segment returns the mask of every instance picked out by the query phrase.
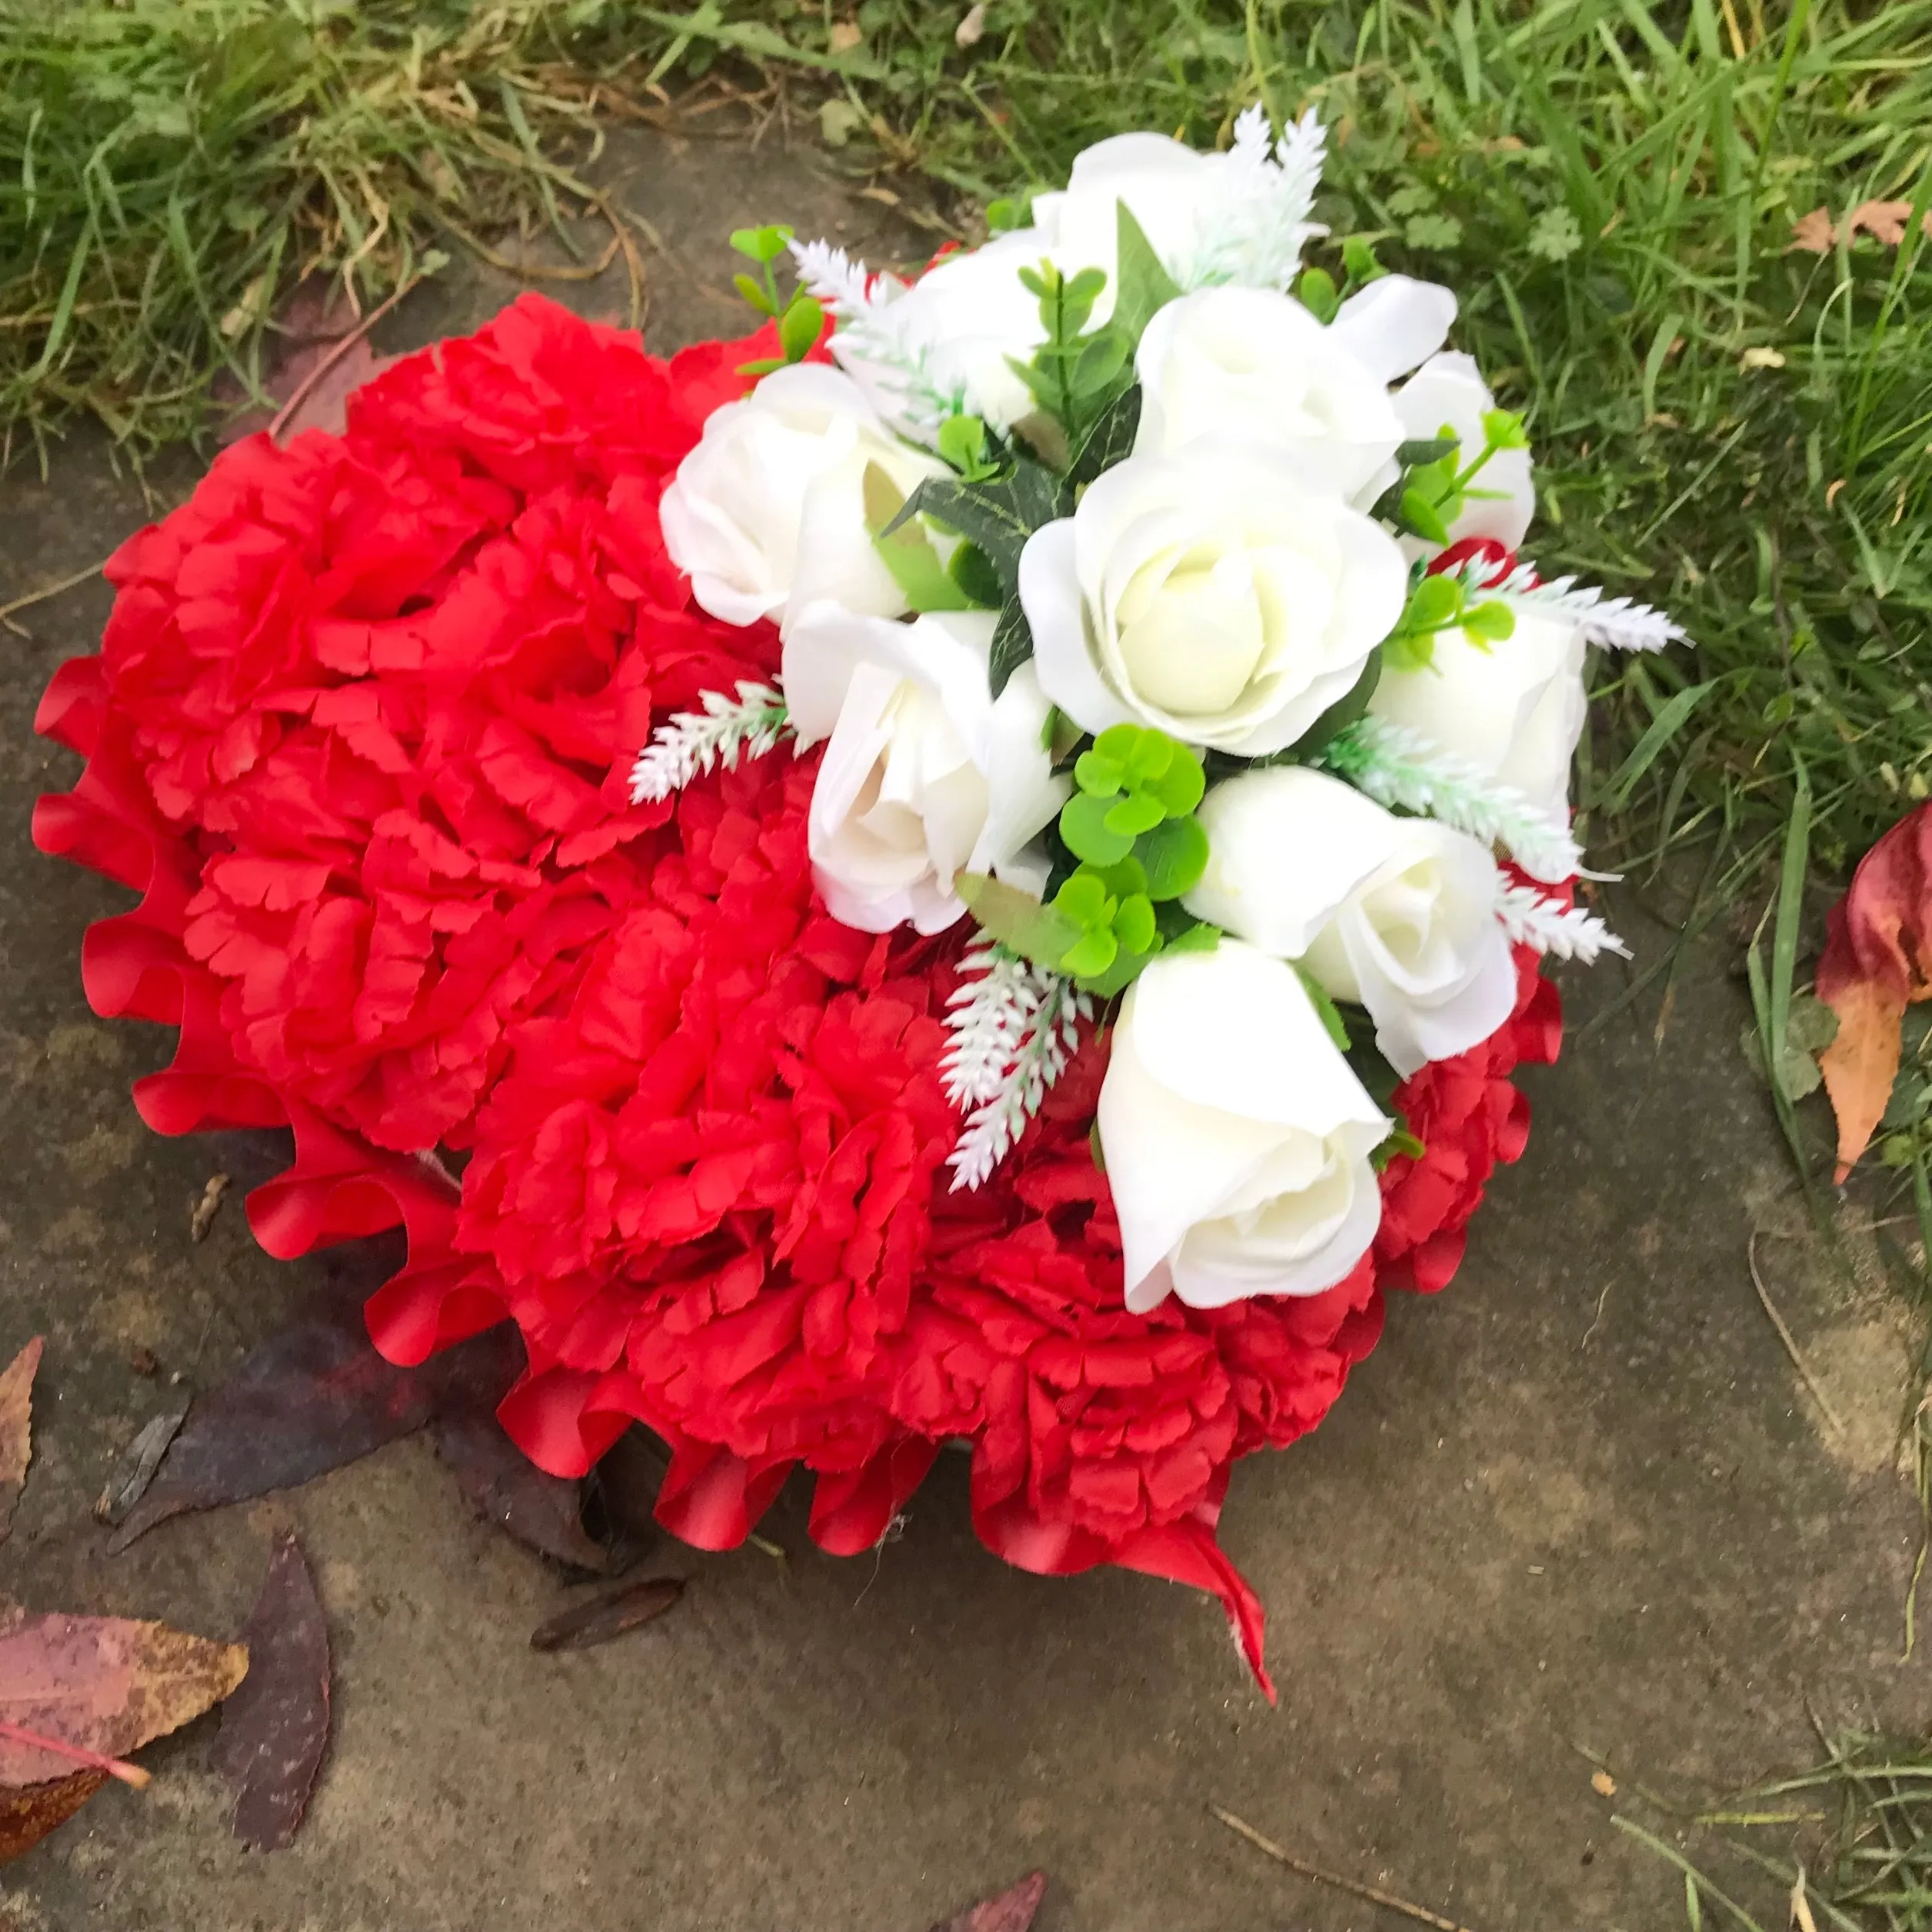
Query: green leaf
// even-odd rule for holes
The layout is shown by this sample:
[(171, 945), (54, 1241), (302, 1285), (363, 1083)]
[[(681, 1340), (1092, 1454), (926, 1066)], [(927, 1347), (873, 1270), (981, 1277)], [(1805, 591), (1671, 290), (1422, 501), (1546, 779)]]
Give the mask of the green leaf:
[(1332, 277), (1318, 267), (1311, 267), (1303, 271), (1296, 285), (1296, 294), (1302, 303), (1323, 324), (1332, 321), (1341, 305), (1341, 296)]
[(733, 275), (734, 285), (747, 302), (757, 311), (768, 317), (774, 313), (771, 297), (757, 279), (748, 274), (740, 272)]
[(1132, 453), (1141, 415), (1142, 398), (1139, 386), (1129, 387), (1103, 411), (1074, 456), (1068, 472), (1068, 481), (1077, 487), (1087, 485)]
[(1134, 836), (1114, 831), (1108, 821), (1111, 807), (1106, 801), (1079, 791), (1064, 806), (1059, 821), (1061, 835), (1070, 851), (1078, 858), (1101, 866), (1111, 864), (1126, 857), (1134, 848)]
[(1010, 198), (999, 198), (988, 204), (984, 212), (989, 233), (996, 235), (1021, 227), (1024, 223), (1025, 211), (1019, 202)]
[(1144, 954), (1120, 947), (1111, 966), (1097, 974), (1079, 975), (1082, 989), (1101, 998), (1108, 998), (1124, 990), (1162, 948), (1158, 944), (1153, 950)]
[(994, 472), (987, 461), (987, 430), (984, 420), (975, 415), (961, 414), (950, 417), (939, 426), (936, 443), (940, 457), (968, 481), (981, 480)]
[(1344, 241), (1341, 251), (1344, 268), (1351, 288), (1358, 288), (1384, 275), (1387, 271), (1381, 265), (1372, 245), (1364, 238), (1352, 235)]
[(1158, 934), (1153, 904), (1144, 894), (1134, 894), (1121, 900), (1113, 919), (1113, 930), (1121, 947), (1129, 952), (1147, 953), (1153, 948)]
[(1195, 811), (1205, 794), (1205, 771), (1201, 760), (1190, 748), (1175, 743), (1173, 748), (1177, 755), (1172, 758), (1164, 771), (1148, 778), (1147, 788), (1160, 802), (1168, 818), (1183, 818)]
[(1512, 609), (1506, 602), (1494, 599), (1466, 608), (1462, 615), (1462, 628), (1472, 640), (1490, 643), (1505, 641), (1513, 635), (1517, 622)]
[(789, 225), (778, 224), (734, 230), (728, 238), (732, 250), (765, 266), (782, 255), (794, 232)]
[(1169, 953), (1208, 952), (1215, 950), (1223, 936), (1221, 928), (1206, 922), (1195, 921), (1166, 941), (1164, 950)]
[(1059, 965), (1061, 971), (1079, 979), (1104, 974), (1114, 962), (1120, 947), (1112, 930), (1104, 928), (1092, 928), (1084, 931), (1060, 960)]
[(1125, 774), (1121, 761), (1108, 755), (1098, 744), (1081, 754), (1074, 765), (1074, 780), (1081, 791), (1098, 798), (1111, 799), (1121, 793)]
[(1399, 501), (1398, 519), (1404, 528), (1429, 542), (1446, 545), (1450, 541), (1450, 532), (1434, 502), (1421, 490), (1411, 487), (1404, 490)]
[(1131, 347), (1137, 345), (1148, 322), (1158, 311), (1182, 292), (1154, 249), (1142, 227), (1124, 202), (1117, 203), (1117, 293), (1112, 317), (1112, 325), (1126, 337)]
[(1430, 438), (1407, 441), (1398, 445), (1394, 460), (1404, 469), (1412, 469), (1453, 459), (1459, 452), (1460, 440), (1452, 435)]
[(966, 904), (978, 925), (990, 936), (1038, 963), (1052, 964), (1081, 938), (1083, 929), (1078, 923), (1013, 886), (983, 874), (962, 872), (955, 876), (954, 891)]
[(1527, 449), (1531, 445), (1520, 413), (1502, 410), (1491, 410), (1484, 413), (1481, 420), (1487, 447), (1497, 451)]
[(1134, 838), (1161, 824), (1168, 816), (1160, 799), (1148, 792), (1134, 791), (1110, 804), (1104, 821), (1108, 830)]
[(1198, 819), (1191, 816), (1166, 820), (1135, 841), (1133, 851), (1148, 871), (1148, 896), (1154, 900), (1178, 899), (1198, 882), (1205, 870), (1210, 847), (1206, 831)]
[(1332, 1042), (1345, 1054), (1351, 1044), (1347, 1026), (1331, 994), (1297, 961), (1293, 967)]
[(963, 541), (957, 545), (946, 568), (972, 607), (998, 611), (1005, 601), (1004, 588), (986, 555), (976, 545)]
[(1021, 458), (1007, 476), (979, 481), (931, 478), (921, 483), (899, 515), (901, 521), (915, 513), (926, 515), (977, 545), (985, 555), (1008, 595), (1016, 595), (1019, 555), (1034, 531), (1071, 512), (1071, 493), (1061, 480), (1041, 465)]
[(824, 311), (815, 300), (801, 292), (794, 295), (778, 321), (780, 341), (787, 362), (800, 362), (817, 344), (824, 322)]
[(1061, 884), (1054, 899), (1054, 908), (1085, 929), (1108, 922), (1110, 896), (1104, 875), (1091, 868), (1083, 867)]
[(1639, 781), (1669, 742), (1680, 732), (1700, 702), (1717, 686), (1714, 678), (1677, 691), (1666, 702), (1622, 763), (1589, 803), (1618, 811), (1624, 807)]
[(1033, 656), (1033, 642), (1026, 617), (1017, 595), (1012, 595), (1001, 607), (989, 650), (988, 683), (991, 696), (998, 700), (1015, 671)]
[(1083, 400), (1112, 391), (1132, 352), (1132, 345), (1122, 333), (1109, 327), (1087, 338), (1074, 360), (1068, 380), (1075, 397)]

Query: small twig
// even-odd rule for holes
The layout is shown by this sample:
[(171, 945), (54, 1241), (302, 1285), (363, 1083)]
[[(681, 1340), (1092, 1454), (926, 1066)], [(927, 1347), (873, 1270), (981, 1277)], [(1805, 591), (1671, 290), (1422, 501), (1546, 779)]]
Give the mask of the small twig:
[(1470, 1928), (1381, 1890), (1323, 1870), (1294, 1857), (1233, 1814), (1211, 1803), (1208, 1808), (1221, 1822), (1254, 1845), (1257, 1849), (1301, 1876), (1347, 1893), (1437, 1929), (1437, 1932), (1468, 1932)]
[(31, 634), (11, 621), (13, 614), (73, 589), (101, 575), (108, 559), (105, 559), (45, 587), (0, 605), (0, 622), (18, 635), (26, 636)]
[(279, 444), (286, 425), (325, 376), (385, 317), (422, 278), (417, 276), (400, 286), (334, 345), (327, 354), (305, 375), (269, 425), (268, 434), (271, 442)]
[(1759, 1234), (1754, 1230), (1747, 1241), (1747, 1259), (1750, 1273), (1757, 1294), (1803, 1381), (1833, 1429), (1841, 1436), (1846, 1433), (1846, 1425), (1834, 1411), (1800, 1354), (1792, 1334), (1770, 1299), (1762, 1278), (1756, 1258), (1755, 1247)]
[(62, 1757), (83, 1767), (105, 1773), (136, 1789), (145, 1789), (152, 1782), (151, 1774), (137, 1766), (37, 1732), (0, 1719), (0, 1737)]

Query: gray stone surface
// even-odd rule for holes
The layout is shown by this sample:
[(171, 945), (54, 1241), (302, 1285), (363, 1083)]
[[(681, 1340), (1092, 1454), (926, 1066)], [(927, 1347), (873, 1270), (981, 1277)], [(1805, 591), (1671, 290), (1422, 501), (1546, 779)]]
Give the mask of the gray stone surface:
[[(0, 1920), (24, 1932), (505, 1932), (525, 1927), (911, 1932), (1038, 1864), (1053, 1875), (1041, 1932), (1367, 1927), (1397, 1921), (1276, 1868), (1206, 1815), (1217, 1800), (1307, 1858), (1390, 1887), (1480, 1930), (1681, 1925), (1680, 1880), (1614, 1828), (1581, 1746), (1664, 1789), (1700, 1794), (1807, 1757), (1805, 1707), (1916, 1725), (1932, 1716), (1927, 1665), (1899, 1661), (1917, 1512), (1892, 1459), (1904, 1344), (1880, 1285), (1841, 1284), (1804, 1238), (1774, 1127), (1737, 1051), (1744, 1003), (1717, 960), (1685, 976), (1661, 1045), (1644, 1004), (1527, 1077), (1537, 1121), (1527, 1159), (1497, 1182), (1460, 1279), (1438, 1300), (1397, 1300), (1385, 1341), (1314, 1438), (1237, 1474), (1224, 1539), (1267, 1600), (1279, 1710), (1258, 1699), (1208, 1601), (1124, 1574), (1044, 1581), (1005, 1568), (971, 1537), (962, 1458), (944, 1457), (901, 1538), (858, 1561), (818, 1554), (794, 1490), (764, 1525), (789, 1555), (657, 1554), (692, 1587), (671, 1617), (601, 1651), (539, 1657), (527, 1636), (569, 1593), (545, 1563), (471, 1521), (426, 1442), (406, 1441), (293, 1494), (166, 1526), (115, 1560), (87, 1514), (113, 1457), (162, 1401), (131, 1351), (206, 1384), (330, 1274), (379, 1275), (378, 1257), (348, 1251), (285, 1267), (254, 1249), (232, 1196), (202, 1246), (189, 1241), (189, 1209), (212, 1171), (259, 1179), (275, 1149), (238, 1138), (165, 1142), (140, 1126), (126, 1086), (170, 1049), (158, 1031), (93, 1019), (78, 984), (82, 931), (125, 895), (30, 848), (31, 799), (70, 780), (74, 761), (30, 734), (35, 699), (58, 661), (92, 644), (107, 605), (98, 587), (25, 614), (32, 637), (0, 644), (0, 1357), (45, 1331), (36, 1458), (0, 1584), (33, 1607), (157, 1615), (212, 1635), (240, 1627), (281, 1525), (296, 1527), (315, 1566), (336, 1648), (336, 1734), (309, 1819), (291, 1850), (261, 1857), (232, 1840), (205, 1720), (145, 1754), (158, 1777), (145, 1797), (114, 1787), (0, 1879)], [(670, 251), (653, 259), (652, 339), (661, 345), (732, 325), (722, 232), (777, 213), (899, 254), (907, 234), (780, 151), (635, 139), (611, 163)], [(0, 601), (102, 555), (142, 517), (141, 495), (77, 434), (43, 483), (24, 473), (0, 485)], [(1744, 1254), (1754, 1229), (1771, 1286), (1847, 1427), (1821, 1424), (1754, 1297)], [(508, 285), (468, 273), (401, 318), (392, 347), (481, 318)], [(1602, 1007), (1623, 983), (1615, 965), (1566, 978), (1574, 1016)], [(621, 301), (615, 284), (566, 291), (593, 311)], [(1627, 904), (1619, 909), (1641, 946), (1664, 941)]]

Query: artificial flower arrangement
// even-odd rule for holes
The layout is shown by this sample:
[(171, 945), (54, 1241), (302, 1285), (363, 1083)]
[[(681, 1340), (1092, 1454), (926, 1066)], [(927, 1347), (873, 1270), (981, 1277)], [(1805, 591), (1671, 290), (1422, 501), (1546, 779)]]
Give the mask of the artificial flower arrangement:
[(95, 1008), (178, 1026), (175, 1061), (135, 1089), (154, 1128), (288, 1127), (293, 1164), (249, 1198), (257, 1237), (278, 1255), (401, 1225), (409, 1258), (368, 1305), (377, 1346), (405, 1363), (507, 1317), (528, 1353), (501, 1420), (541, 1467), (579, 1474), (635, 1421), (670, 1447), (660, 1519), (705, 1547), (741, 1541), (798, 1464), (814, 1473), (811, 1534), (834, 1553), (875, 1545), (950, 1441), (970, 1448), (974, 1525), (993, 1550), (1038, 1572), (1118, 1563), (1217, 1593), (1263, 1686), (1261, 1607), (1215, 1537), (1232, 1462), (1313, 1427), (1379, 1334), (1384, 1291), (1444, 1286), (1490, 1174), (1527, 1133), (1514, 1067), (1555, 1057), (1560, 1026), (1542, 956), (1591, 958), (1617, 942), (1569, 893), (1580, 868), (1567, 796), (1589, 645), (1654, 649), (1681, 635), (1657, 613), (1538, 572), (1517, 555), (1534, 505), (1526, 437), (1447, 339), (1456, 299), (1344, 246), (1341, 278), (1302, 263), (1324, 140), (1311, 115), (1274, 140), (1252, 109), (1218, 154), (1138, 133), (1099, 143), (1027, 217), (904, 284), (774, 228), (738, 235), (762, 329), (664, 359), (536, 298), (387, 371), (351, 398), (345, 432), (238, 445), (180, 510), (123, 546), (103, 651), (56, 675), (39, 726), (88, 758), (73, 793), (42, 801), (36, 837), (144, 894), (88, 933), (82, 968)]

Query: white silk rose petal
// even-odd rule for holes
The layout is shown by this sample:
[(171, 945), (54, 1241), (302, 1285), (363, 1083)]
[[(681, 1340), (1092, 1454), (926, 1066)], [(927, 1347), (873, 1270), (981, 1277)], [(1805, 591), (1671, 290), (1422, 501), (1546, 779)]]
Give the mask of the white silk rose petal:
[(1346, 1277), (1371, 1246), (1382, 1205), (1370, 1155), (1391, 1127), (1335, 1048), (1291, 967), (1231, 938), (1209, 951), (1157, 955), (1129, 989), (1115, 1026), (1097, 1114), (1102, 1152), (1121, 1231), (1127, 1307), (1144, 1313), (1171, 1291), (1190, 1307), (1214, 1307), (1257, 1294), (1317, 1294)]
[[(1461, 441), (1460, 465), (1465, 468), (1484, 447), (1483, 415), (1495, 408), (1494, 398), (1481, 378), (1474, 359), (1460, 353), (1434, 355), (1395, 395), (1394, 401), (1407, 438), (1434, 438), (1446, 425)], [(1527, 450), (1503, 450), (1491, 456), (1473, 480), (1463, 511), (1448, 526), (1451, 542), (1470, 538), (1491, 538), (1513, 551), (1524, 540), (1535, 509), (1531, 458)]]
[(1211, 790), (1199, 811), (1211, 853), (1204, 876), (1183, 901), (1190, 912), (1281, 958), (1300, 961), (1331, 997), (1363, 1004), (1375, 1024), (1377, 1048), (1402, 1077), (1487, 1040), (1508, 1018), (1516, 1002), (1517, 976), (1507, 934), (1495, 914), (1496, 872), (1492, 855), (1476, 838), (1429, 819), (1397, 818), (1340, 780), (1304, 768), (1283, 767), (1242, 773)]
[(1043, 739), (1048, 708), (1028, 665), (1018, 669), (996, 701), (989, 695), (986, 669), (994, 618), (989, 613), (929, 614), (906, 625), (821, 604), (803, 611), (785, 637), (782, 679), (801, 749), (828, 738), (808, 813), (808, 847), (818, 888), (833, 917), (860, 930), (884, 932), (906, 922), (928, 934), (953, 924), (967, 910), (953, 889), (959, 871), (995, 871), (1035, 891), (1044, 883), (1046, 867), (1024, 850), (1065, 802), (1069, 781), (1054, 778)]
[(1270, 291), (1221, 286), (1182, 297), (1160, 309), (1145, 327), (1135, 358), (1143, 397), (1135, 453), (1164, 454), (1202, 438), (1271, 448), (1290, 459), (1301, 481), (1352, 498), (1389, 462), (1407, 433), (1383, 380), (1367, 368), (1297, 299)]
[(1085, 491), (1073, 517), (1046, 525), (1029, 539), (1020, 559), (1019, 594), (1032, 635), (1041, 685), (1053, 703), (1089, 731), (1129, 721), (1158, 727), (1187, 743), (1254, 758), (1289, 747), (1357, 683), (1369, 653), (1394, 625), (1407, 599), (1408, 568), (1394, 539), (1364, 514), (1297, 480), (1292, 461), (1277, 453), (1194, 445), (1167, 456), (1134, 456), (1103, 474)]
[(1441, 285), (1393, 275), (1377, 278), (1343, 303), (1329, 327), (1334, 342), (1384, 385), (1423, 364), (1442, 348), (1457, 311), (1454, 293)]
[(1571, 619), (1539, 611), (1532, 603), (1514, 605), (1514, 628), (1510, 638), (1479, 646), (1453, 629), (1436, 634), (1430, 665), (1413, 671), (1385, 668), (1370, 702), (1369, 712), (1467, 761), (1500, 784), (1520, 791), (1560, 830), (1568, 831), (1571, 767), (1587, 711), (1584, 678), (1585, 645), (1581, 628)]
[(862, 483), (868, 464), (877, 464), (907, 495), (926, 477), (950, 474), (941, 463), (893, 438), (850, 375), (820, 365), (797, 365), (771, 373), (748, 397), (715, 410), (661, 499), (661, 518), (667, 548), (674, 562), (691, 578), (695, 600), (714, 617), (743, 626), (769, 617), (783, 625), (807, 604), (829, 599), (861, 613), (891, 617), (907, 609), (902, 590), (878, 554), (865, 520)]

